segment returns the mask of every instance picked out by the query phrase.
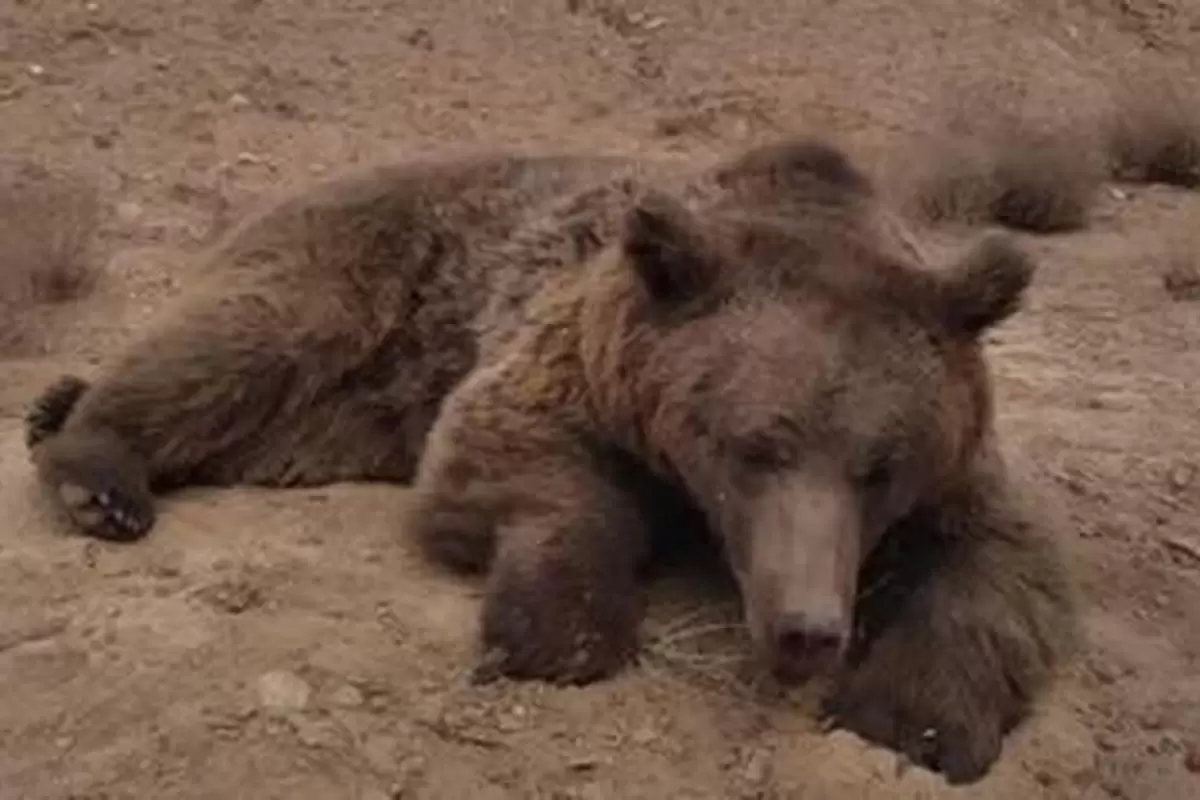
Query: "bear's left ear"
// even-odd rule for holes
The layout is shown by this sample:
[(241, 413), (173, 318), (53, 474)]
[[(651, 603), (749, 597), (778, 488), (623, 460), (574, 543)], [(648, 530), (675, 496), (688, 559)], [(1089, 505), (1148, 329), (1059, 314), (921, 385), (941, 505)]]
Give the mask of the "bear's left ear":
[(1007, 319), (1019, 309), (1037, 266), (1032, 257), (1016, 245), (1010, 237), (1003, 235), (990, 235), (973, 245), (943, 279), (940, 285), (941, 310), (952, 332), (969, 337), (976, 336)]
[(757, 146), (718, 167), (715, 173), (716, 182), (725, 189), (740, 190), (762, 197), (779, 198), (794, 194), (841, 203), (870, 199), (875, 193), (873, 182), (845, 152), (830, 141), (814, 136), (801, 136)]
[(654, 303), (671, 306), (689, 301), (707, 292), (716, 280), (715, 256), (707, 244), (694, 215), (675, 199), (655, 190), (643, 195), (626, 216), (622, 247), (624, 255)]

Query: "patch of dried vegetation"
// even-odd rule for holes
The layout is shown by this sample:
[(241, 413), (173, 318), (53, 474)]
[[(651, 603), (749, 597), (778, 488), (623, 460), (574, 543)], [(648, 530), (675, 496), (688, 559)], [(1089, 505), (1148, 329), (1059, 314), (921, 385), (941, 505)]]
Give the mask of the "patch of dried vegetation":
[(86, 297), (95, 288), (100, 276), (94, 245), (100, 218), (100, 204), (97, 191), (75, 176), (21, 160), (0, 160), (0, 352), (8, 352), (40, 340), (45, 332), (38, 309)]

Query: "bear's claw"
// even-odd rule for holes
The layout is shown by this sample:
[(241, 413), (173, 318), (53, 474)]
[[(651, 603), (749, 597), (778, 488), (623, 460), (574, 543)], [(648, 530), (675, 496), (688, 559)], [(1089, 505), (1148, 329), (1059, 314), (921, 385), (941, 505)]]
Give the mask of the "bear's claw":
[(63, 483), (57, 487), (59, 496), (73, 522), (90, 535), (110, 541), (133, 541), (145, 535), (153, 525), (155, 516), (152, 504), (146, 499), (112, 486), (97, 491), (75, 483)]
[(503, 677), (516, 680), (537, 680), (563, 685), (583, 685), (608, 678), (636, 660), (638, 647), (636, 604), (618, 594), (599, 604), (572, 601), (563, 596), (547, 597), (515, 583), (489, 593), (485, 601), (482, 624), (484, 655), (471, 676), (474, 683), (488, 683)]
[(850, 731), (871, 743), (891, 749), (919, 765), (942, 774), (950, 785), (971, 784), (981, 779), (1000, 756), (1002, 741), (1000, 721), (987, 713), (974, 715), (967, 709), (944, 706), (925, 708), (913, 707), (889, 697), (888, 687), (871, 687), (868, 681), (851, 679), (853, 683), (825, 702), (823, 710), (831, 722), (831, 727)]

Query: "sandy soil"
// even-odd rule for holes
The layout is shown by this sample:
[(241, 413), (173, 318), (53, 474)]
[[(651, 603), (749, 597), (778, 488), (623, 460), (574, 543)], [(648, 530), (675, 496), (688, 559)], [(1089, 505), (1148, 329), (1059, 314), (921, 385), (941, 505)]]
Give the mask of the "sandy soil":
[(100, 190), (106, 279), (90, 298), (67, 306), (0, 366), (0, 799), (12, 798), (874, 798), (1190, 798), (1200, 796), (1200, 440), (1200, 301), (1163, 276), (1195, 268), (1200, 196), (1160, 187), (1108, 187), (1089, 230), (1031, 241), (1046, 259), (1030, 304), (993, 342), (1004, 437), (1052, 494), (1065, 522), (1061, 533), (1083, 584), (1089, 648), (1020, 731), (987, 781), (960, 791), (846, 734), (822, 735), (805, 714), (806, 701), (765, 698), (731, 677), (729, 639), (701, 636), (728, 616), (729, 605), (703, 602), (687, 578), (656, 586), (647, 663), (611, 682), (583, 689), (468, 685), (478, 588), (434, 574), (396, 543), (394, 521), (404, 488), (352, 486), (294, 492), (194, 491), (166, 501), (155, 535), (136, 547), (107, 547), (69, 535), (35, 492), (19, 432), (23, 402), (62, 369), (88, 370), (185, 281), (190, 256), (254, 202), (331, 170), (448, 144), (543, 144), (698, 159), (798, 128), (836, 133), (873, 165), (896, 164), (902, 143), (921, 139), (946, 88), (1002, 83), (1026, 88), (1029, 107), (1091, 125), (1113, 77), (1140, 64), (1193, 73), (1200, 50), (1200, 8), (1183, 0), (647, 0), (622, 6), (598, 0), (0, 0), (0, 154), (69, 170)]

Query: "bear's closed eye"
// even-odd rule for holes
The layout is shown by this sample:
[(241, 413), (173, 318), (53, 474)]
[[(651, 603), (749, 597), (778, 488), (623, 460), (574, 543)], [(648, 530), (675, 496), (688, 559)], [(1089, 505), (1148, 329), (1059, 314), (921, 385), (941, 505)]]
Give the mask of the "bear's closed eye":
[(887, 488), (893, 481), (901, 466), (900, 460), (895, 454), (895, 448), (881, 446), (875, 448), (873, 453), (864, 461), (854, 474), (855, 481), (859, 488), (868, 492), (878, 492)]
[(756, 433), (736, 439), (732, 444), (731, 449), (733, 455), (744, 467), (757, 472), (762, 472), (782, 470), (794, 466), (797, 461), (797, 450), (793, 443), (773, 433)]

